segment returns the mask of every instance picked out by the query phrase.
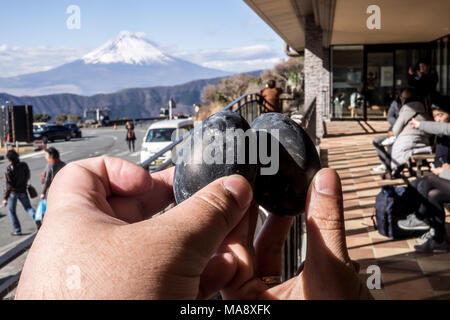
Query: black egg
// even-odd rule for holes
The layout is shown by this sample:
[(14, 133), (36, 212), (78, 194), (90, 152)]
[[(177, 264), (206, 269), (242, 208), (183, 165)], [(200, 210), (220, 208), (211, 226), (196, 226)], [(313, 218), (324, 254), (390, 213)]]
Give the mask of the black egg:
[[(278, 144), (278, 158), (279, 164), (277, 173), (264, 174), (263, 169), (271, 167), (271, 164), (264, 163), (260, 163), (260, 169), (256, 181), (254, 195), (254, 199), (263, 207), (274, 214), (281, 216), (293, 216), (304, 212), (306, 202), (306, 198), (309, 186), (314, 176), (321, 168), (320, 159), (314, 144), (306, 132), (296, 123), (288, 117), (278, 113), (268, 113), (259, 117), (252, 123), (251, 127), (256, 131), (260, 145), (259, 148), (264, 144), (268, 150), (271, 150), (273, 144)], [(266, 145), (261, 138), (265, 131), (269, 132)], [(277, 160), (276, 154), (269, 157), (274, 161)], [(279, 137), (277, 139), (274, 129), (277, 129)]]
[(245, 119), (235, 112), (227, 111), (221, 111), (209, 117), (203, 121), (201, 126), (196, 127), (185, 142), (179, 152), (175, 171), (173, 187), (176, 202), (180, 203), (190, 197), (195, 193), (212, 182), (219, 178), (235, 174), (239, 174), (246, 178), (253, 189), (258, 169), (258, 163), (256, 158), (252, 160), (249, 154), (251, 145), (254, 146), (257, 140), (256, 136)]

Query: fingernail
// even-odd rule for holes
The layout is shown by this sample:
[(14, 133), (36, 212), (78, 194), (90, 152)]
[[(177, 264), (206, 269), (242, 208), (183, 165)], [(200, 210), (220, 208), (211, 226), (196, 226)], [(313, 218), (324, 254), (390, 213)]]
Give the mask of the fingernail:
[(341, 186), (339, 177), (335, 171), (331, 169), (323, 169), (316, 175), (315, 180), (315, 188), (317, 192), (328, 195), (333, 196), (341, 196)]
[(253, 197), (252, 190), (247, 180), (243, 177), (239, 175), (233, 175), (226, 178), (223, 182), (223, 187), (229, 192), (230, 192), (240, 207), (244, 209), (248, 207)]

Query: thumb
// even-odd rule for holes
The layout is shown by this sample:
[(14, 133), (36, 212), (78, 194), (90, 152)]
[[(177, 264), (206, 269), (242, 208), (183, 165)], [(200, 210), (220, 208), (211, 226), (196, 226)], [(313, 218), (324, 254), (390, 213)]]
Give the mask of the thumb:
[(332, 254), (337, 260), (346, 264), (350, 262), (345, 237), (345, 228), (341, 182), (336, 172), (331, 169), (322, 169), (316, 176), (311, 186), (307, 203), (307, 254), (321, 259)]
[(184, 247), (194, 251), (209, 260), (218, 249), (226, 237), (238, 224), (244, 216), (249, 207), (253, 197), (252, 188), (246, 179), (239, 175), (234, 175), (227, 177), (218, 179), (199, 191), (190, 198), (163, 215), (166, 219), (179, 226), (184, 228), (178, 232), (179, 241), (185, 242)]

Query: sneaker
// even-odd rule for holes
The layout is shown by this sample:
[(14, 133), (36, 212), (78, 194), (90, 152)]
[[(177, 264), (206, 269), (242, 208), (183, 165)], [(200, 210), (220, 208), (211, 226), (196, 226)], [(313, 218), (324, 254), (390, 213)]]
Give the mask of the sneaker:
[(372, 171), (377, 172), (382, 172), (386, 171), (386, 166), (384, 164), (380, 164), (380, 165), (374, 168), (372, 168)]
[(414, 247), (417, 252), (428, 253), (444, 253), (448, 252), (448, 249), (449, 245), (447, 239), (445, 239), (441, 242), (440, 243), (436, 241), (431, 232), (427, 232), (422, 238), (422, 240), (428, 239), (426, 241), (419, 245), (414, 246)]
[(24, 235), (20, 232), (12, 232), (11, 235), (14, 236), (21, 236)]
[(430, 226), (423, 221), (424, 220), (419, 220), (414, 213), (409, 215), (408, 215), (406, 219), (398, 221), (397, 224), (400, 229), (405, 230), (411, 231), (416, 230), (423, 230), (425, 231), (430, 229)]

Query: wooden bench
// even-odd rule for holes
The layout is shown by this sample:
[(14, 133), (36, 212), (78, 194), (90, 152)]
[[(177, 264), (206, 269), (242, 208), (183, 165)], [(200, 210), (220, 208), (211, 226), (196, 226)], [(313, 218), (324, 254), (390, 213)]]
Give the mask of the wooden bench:
[[(416, 154), (411, 156), (408, 163), (408, 168), (411, 176), (416, 176), (421, 179), (424, 175), (424, 168), (431, 169), (430, 164), (434, 162), (435, 154)], [(412, 170), (416, 167), (416, 171)]]

